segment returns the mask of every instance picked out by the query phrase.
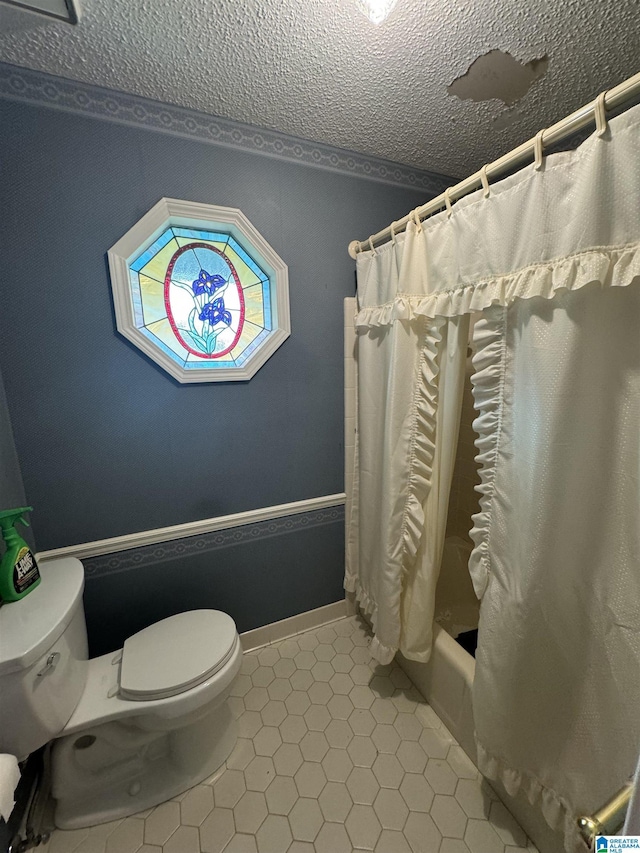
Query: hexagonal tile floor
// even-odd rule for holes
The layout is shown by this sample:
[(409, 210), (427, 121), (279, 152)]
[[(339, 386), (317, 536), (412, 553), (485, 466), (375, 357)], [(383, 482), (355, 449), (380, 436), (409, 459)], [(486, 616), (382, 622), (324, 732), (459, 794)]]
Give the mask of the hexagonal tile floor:
[(354, 851), (396, 853), (538, 853), (529, 840), (398, 665), (380, 666), (369, 655), (370, 633), (361, 618), (349, 617), (244, 655), (243, 665), (229, 701), (239, 724), (239, 740), (229, 760), (212, 778), (182, 795), (147, 812), (85, 830), (55, 831), (42, 853), (263, 853), (350, 853)]

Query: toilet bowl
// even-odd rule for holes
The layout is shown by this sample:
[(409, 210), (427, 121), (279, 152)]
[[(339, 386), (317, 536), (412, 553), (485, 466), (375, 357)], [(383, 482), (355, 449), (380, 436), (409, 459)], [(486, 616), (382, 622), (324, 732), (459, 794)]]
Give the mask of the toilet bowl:
[(51, 739), (52, 794), (56, 802), (55, 821), (58, 828), (73, 829), (113, 820), (151, 807), (189, 789), (214, 773), (228, 757), (236, 741), (236, 725), (225, 700), (241, 665), (242, 649), (233, 619), (220, 611), (200, 610), (177, 614), (154, 624), (127, 639), (122, 650), (88, 660), (82, 593), (84, 582), (83, 564), (71, 557), (42, 564), (42, 583), (29, 596), (0, 610), (0, 716), (4, 722), (0, 736), (0, 752), (10, 752), (22, 758)]

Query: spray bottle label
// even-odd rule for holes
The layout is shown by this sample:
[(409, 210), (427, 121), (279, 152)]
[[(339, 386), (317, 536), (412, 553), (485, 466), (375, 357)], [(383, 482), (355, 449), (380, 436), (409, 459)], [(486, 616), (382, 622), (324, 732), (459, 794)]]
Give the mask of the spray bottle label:
[(34, 556), (28, 547), (22, 547), (18, 553), (16, 561), (14, 565), (13, 580), (14, 589), (17, 594), (22, 593), (40, 578), (39, 570)]

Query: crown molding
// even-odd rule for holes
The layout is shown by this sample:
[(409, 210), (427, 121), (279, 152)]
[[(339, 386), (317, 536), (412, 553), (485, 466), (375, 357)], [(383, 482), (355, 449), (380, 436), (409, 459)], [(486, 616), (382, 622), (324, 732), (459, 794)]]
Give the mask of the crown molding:
[(61, 110), (121, 124), (165, 133), (220, 146), (244, 150), (317, 168), (423, 191), (429, 198), (441, 193), (457, 179), (393, 162), (368, 156), (222, 118), (140, 97), (0, 62), (0, 98)]

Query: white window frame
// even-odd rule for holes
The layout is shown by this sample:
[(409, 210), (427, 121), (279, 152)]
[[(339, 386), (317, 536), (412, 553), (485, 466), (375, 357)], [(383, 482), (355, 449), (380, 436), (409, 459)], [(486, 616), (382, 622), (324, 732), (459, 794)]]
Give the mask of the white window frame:
[[(140, 219), (108, 252), (108, 258), (118, 332), (181, 383), (194, 383), (228, 381), (246, 381), (252, 378), (290, 335), (288, 267), (241, 211), (237, 209), (167, 198), (163, 198)], [(242, 366), (219, 368), (203, 363), (202, 367), (187, 369), (158, 347), (136, 327), (130, 280), (129, 265), (170, 226), (227, 232), (233, 236), (263, 269), (268, 276), (271, 288), (272, 329), (267, 338), (248, 358)]]

